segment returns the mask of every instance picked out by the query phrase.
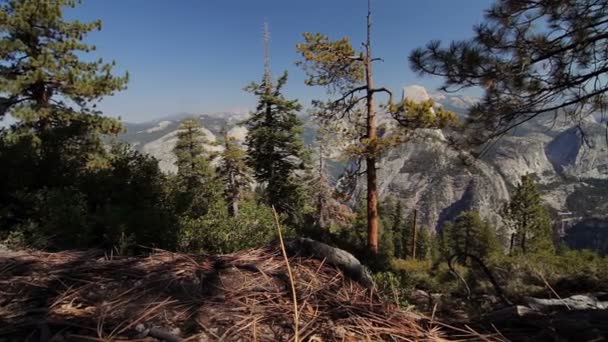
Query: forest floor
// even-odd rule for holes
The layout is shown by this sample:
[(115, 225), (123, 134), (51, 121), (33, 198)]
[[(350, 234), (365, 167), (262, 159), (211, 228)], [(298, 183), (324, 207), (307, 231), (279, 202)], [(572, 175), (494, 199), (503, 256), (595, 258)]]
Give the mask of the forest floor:
[[(499, 341), (504, 339), (498, 334), (482, 336), (467, 328), (451, 327), (432, 318), (400, 308), (378, 296), (376, 292), (345, 276), (340, 270), (324, 261), (296, 256), (289, 259), (293, 276), (289, 276), (287, 265), (279, 247), (273, 245), (262, 248), (247, 250), (232, 254), (215, 256), (198, 256), (151, 250), (149, 255), (140, 257), (116, 257), (97, 250), (50, 253), (35, 251), (0, 251), (0, 341), (295, 341), (296, 331), (300, 341), (415, 341), (472, 340)], [(292, 279), (296, 297), (297, 319), (293, 300)]]

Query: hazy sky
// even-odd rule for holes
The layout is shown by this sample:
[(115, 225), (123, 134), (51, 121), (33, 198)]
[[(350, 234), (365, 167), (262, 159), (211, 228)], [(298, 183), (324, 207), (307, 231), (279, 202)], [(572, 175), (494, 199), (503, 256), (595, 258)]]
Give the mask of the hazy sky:
[[(103, 30), (89, 34), (87, 41), (97, 45), (96, 55), (117, 61), (117, 71), (129, 70), (130, 78), (129, 89), (103, 101), (102, 108), (107, 115), (120, 116), (127, 121), (138, 122), (182, 112), (197, 113), (225, 111), (244, 111), (254, 106), (255, 98), (241, 90), (248, 82), (260, 80), (263, 69), (262, 31), (264, 21), (268, 20), (271, 31), (271, 54), (273, 74), (277, 75), (287, 69), (291, 75), (286, 90), (287, 96), (300, 99), (305, 107), (311, 99), (322, 94), (322, 90), (303, 85), (304, 73), (293, 64), (298, 58), (294, 45), (300, 41), (302, 31), (322, 32), (334, 37), (350, 36), (353, 44), (359, 47), (364, 38), (366, 6), (366, 0), (92, 0), (84, 0), (83, 4), (66, 12), (67, 17), (88, 20), (99, 18), (103, 21)], [(409, 69), (407, 57), (411, 50), (433, 39), (447, 41), (471, 37), (473, 25), (482, 21), (483, 10), (490, 6), (492, 0), (373, 0), (373, 47), (375, 55), (385, 60), (375, 65), (376, 83), (390, 88), (399, 95), (401, 87), (412, 84), (421, 84), (432, 90), (438, 87), (440, 80), (429, 77), (420, 78)]]

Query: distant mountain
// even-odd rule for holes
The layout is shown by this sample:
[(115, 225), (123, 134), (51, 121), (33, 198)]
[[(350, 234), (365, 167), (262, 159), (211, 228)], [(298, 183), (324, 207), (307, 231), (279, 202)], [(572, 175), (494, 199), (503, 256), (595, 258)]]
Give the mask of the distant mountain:
[[(440, 229), (446, 220), (452, 220), (460, 211), (474, 208), (499, 227), (501, 223), (500, 208), (510, 198), (509, 192), (516, 187), (522, 174), (534, 174), (543, 192), (545, 200), (554, 213), (567, 213), (569, 226), (591, 217), (605, 218), (608, 208), (608, 143), (606, 139), (606, 125), (599, 116), (586, 121), (576, 128), (567, 120), (556, 120), (551, 116), (532, 120), (501, 139), (479, 159), (473, 159), (464, 152), (457, 152), (446, 147), (444, 133), (438, 130), (428, 130), (425, 138), (407, 143), (391, 151), (378, 163), (381, 197), (393, 196), (403, 200), (408, 209), (419, 208), (421, 223), (434, 229)], [(243, 141), (248, 131), (239, 125), (247, 116), (233, 113), (218, 113), (214, 114), (180, 114), (138, 124), (126, 124), (127, 132), (120, 137), (138, 149), (159, 159), (161, 168), (166, 172), (175, 172), (173, 150), (176, 139), (176, 132), (180, 119), (191, 116), (198, 117), (209, 140), (216, 140), (224, 126), (238, 141)], [(403, 96), (419, 101), (432, 98), (440, 105), (465, 117), (468, 108), (478, 100), (474, 97), (440, 93), (430, 93), (422, 86), (403, 87)], [(309, 145), (313, 143), (316, 132), (315, 126), (308, 117), (302, 117), (305, 121), (304, 140)], [(333, 176), (339, 176), (344, 165), (338, 160), (331, 163)], [(364, 192), (364, 182), (360, 183), (357, 191)], [(222, 149), (217, 146), (207, 146), (211, 149)]]
[[(151, 155), (158, 159), (161, 169), (166, 172), (176, 172), (175, 157), (172, 150), (177, 140), (177, 132), (180, 121), (186, 118), (191, 117), (199, 118), (201, 122), (203, 132), (206, 136), (208, 141), (212, 143), (216, 141), (225, 127), (228, 131), (228, 135), (235, 137), (238, 140), (243, 140), (246, 134), (246, 128), (238, 126), (247, 116), (235, 113), (221, 112), (222, 113), (202, 114), (194, 114), (182, 113), (157, 119), (152, 121), (141, 123), (125, 123), (126, 132), (119, 137), (120, 140), (130, 143), (136, 149), (140, 151)], [(205, 147), (210, 150), (221, 150), (221, 146), (209, 145)]]
[[(546, 203), (568, 241), (576, 241), (579, 246), (582, 240), (567, 234), (577, 234), (582, 222), (607, 222), (607, 224), (592, 224), (593, 230), (608, 226), (608, 140), (606, 138), (607, 127), (600, 117), (590, 118), (575, 126), (569, 120), (548, 115), (533, 120), (521, 126), (495, 143), (481, 158), (476, 159), (465, 152), (452, 150), (446, 146), (444, 132), (437, 130), (427, 130), (424, 138), (409, 142), (389, 152), (378, 164), (379, 185), (381, 199), (389, 196), (402, 200), (408, 210), (418, 209), (421, 224), (439, 231), (445, 222), (453, 219), (463, 210), (476, 209), (497, 227), (503, 225), (500, 214), (502, 206), (510, 199), (510, 193), (519, 183), (522, 175), (533, 174), (539, 185)], [(411, 86), (403, 88), (403, 96), (419, 101), (434, 99), (438, 104), (463, 116), (467, 114), (467, 107), (477, 102), (475, 98), (427, 92), (422, 86)], [(365, 190), (365, 180), (361, 179), (357, 192), (362, 195)], [(608, 232), (590, 234), (586, 231), (587, 236), (608, 236)], [(603, 242), (587, 241), (587, 245), (608, 244), (608, 240)], [(578, 227), (569, 233), (568, 227)]]

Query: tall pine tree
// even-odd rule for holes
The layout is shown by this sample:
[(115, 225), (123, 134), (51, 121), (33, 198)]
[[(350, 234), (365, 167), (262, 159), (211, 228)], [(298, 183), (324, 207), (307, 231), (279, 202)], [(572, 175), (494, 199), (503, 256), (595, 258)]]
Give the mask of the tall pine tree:
[[(371, 40), (371, 0), (368, 0), (367, 27), (367, 37), (364, 45), (365, 50), (358, 55), (347, 38), (331, 41), (328, 36), (320, 33), (304, 33), (305, 42), (297, 44), (297, 49), (305, 60), (298, 62), (310, 76), (306, 82), (309, 85), (319, 85), (327, 87), (332, 94), (336, 92), (343, 94), (338, 100), (327, 103), (317, 102), (316, 105), (321, 108), (319, 117), (326, 121), (333, 121), (338, 119), (355, 117), (365, 128), (357, 138), (362, 144), (359, 149), (359, 157), (365, 159), (367, 182), (367, 196), (368, 246), (373, 255), (378, 253), (379, 235), (378, 181), (376, 173), (378, 153), (378, 122), (374, 98), (375, 94), (382, 91), (389, 92), (384, 88), (378, 88), (374, 87), (372, 64), (377, 59), (373, 58)], [(357, 110), (358, 103), (365, 103), (365, 109)]]
[[(371, 0), (368, 0), (368, 8), (366, 20), (366, 36), (362, 51), (358, 52), (352, 45), (348, 37), (332, 40), (326, 34), (304, 32), (304, 42), (295, 45), (303, 60), (296, 62), (307, 74), (306, 84), (312, 86), (324, 86), (332, 99), (328, 101), (312, 101), (317, 110), (316, 117), (322, 124), (333, 124), (340, 122), (344, 137), (343, 141), (351, 144), (344, 150), (360, 167), (353, 173), (366, 175), (367, 207), (367, 239), (368, 247), (372, 254), (378, 254), (379, 220), (379, 203), (377, 167), (378, 160), (386, 149), (409, 138), (413, 130), (419, 128), (434, 128), (446, 123), (455, 117), (447, 111), (440, 110), (436, 113), (428, 106), (417, 106), (412, 102), (392, 104), (392, 94), (387, 88), (375, 86), (373, 68), (373, 63), (382, 59), (373, 56), (372, 49), (372, 21)], [(380, 128), (378, 117), (379, 108), (387, 109), (403, 129), (391, 131), (391, 134), (379, 134)], [(376, 106), (377, 95), (385, 93), (389, 97), (387, 106)], [(416, 120), (424, 120), (421, 124)]]
[(211, 159), (215, 156), (204, 149), (204, 144), (209, 143), (204, 134), (199, 120), (194, 118), (188, 118), (181, 121), (177, 135), (177, 141), (173, 151), (177, 159), (176, 164), (178, 168), (176, 180), (177, 180), (176, 203), (178, 212), (191, 217), (199, 217), (205, 214), (211, 204), (218, 199), (219, 188), (218, 183), (215, 179), (215, 172), (211, 165)]
[(66, 179), (72, 179), (84, 169), (99, 165), (105, 152), (101, 140), (101, 134), (116, 134), (122, 129), (118, 120), (102, 116), (96, 105), (102, 98), (125, 88), (128, 77), (117, 77), (112, 74), (113, 63), (106, 63), (101, 59), (94, 61), (86, 61), (80, 57), (96, 48), (82, 41), (87, 33), (101, 28), (101, 21), (94, 21), (89, 23), (63, 20), (64, 7), (74, 7), (78, 1), (68, 0), (12, 0), (3, 2), (0, 6), (0, 121), (8, 114), (17, 121), (7, 133), (11, 141), (28, 141), (35, 150), (37, 164), (33, 167), (43, 171), (35, 181), (48, 182), (61, 182)]
[(228, 203), (228, 211), (230, 216), (238, 216), (239, 208), (239, 204), (245, 195), (247, 191), (251, 189), (252, 182), (251, 171), (246, 162), (246, 152), (239, 146), (234, 138), (229, 136), (227, 131), (224, 129), (224, 149), (221, 155), (221, 160), (218, 169), (218, 174), (224, 185), (224, 195)]
[(466, 259), (466, 255), (474, 255), (480, 258), (484, 258), (500, 249), (497, 235), (488, 222), (482, 219), (477, 211), (464, 211), (452, 222), (446, 223), (442, 232), (442, 237), (444, 244), (447, 259), (452, 255), (459, 255), (462, 260)]
[(547, 209), (543, 205), (542, 199), (535, 183), (530, 175), (523, 175), (520, 183), (512, 196), (511, 200), (506, 206), (504, 210), (504, 216), (505, 220), (512, 231), (512, 233), (509, 243), (509, 253), (515, 253), (520, 252), (524, 254), (531, 252), (554, 252), (552, 225)]
[[(88, 195), (82, 185), (83, 178), (102, 167), (109, 167), (110, 160), (100, 137), (120, 132), (121, 126), (118, 120), (102, 116), (96, 105), (103, 98), (125, 88), (129, 76), (115, 76), (113, 72), (114, 63), (91, 59), (86, 57), (95, 47), (84, 42), (88, 32), (101, 29), (101, 21), (85, 22), (64, 20), (63, 12), (66, 7), (74, 7), (79, 2), (71, 0), (11, 0), (0, 2), (0, 122), (9, 116), (16, 121), (9, 127), (0, 130), (0, 223), (2, 227), (24, 226), (33, 227), (48, 226), (51, 233), (57, 235), (68, 225), (84, 230), (84, 214), (96, 208), (86, 204)], [(41, 212), (53, 213), (54, 220), (60, 220), (61, 213), (76, 212), (81, 216), (55, 224), (41, 216)]]
[(288, 78), (287, 71), (275, 82), (271, 75), (268, 50), (269, 38), (266, 30), (265, 41), (266, 49), (265, 68), (262, 83), (252, 83), (245, 89), (258, 97), (258, 105), (245, 124), (248, 130), (248, 134), (245, 143), (247, 147), (248, 163), (254, 172), (255, 179), (265, 186), (265, 197), (268, 203), (276, 208), (280, 212), (288, 214), (292, 222), (296, 220), (304, 205), (302, 181), (302, 174), (306, 167), (306, 151), (301, 136), (303, 122), (297, 117), (297, 112), (301, 110), (301, 106), (297, 100), (290, 100), (285, 98), (282, 92)]
[(393, 232), (395, 257), (398, 258), (405, 258), (404, 233), (404, 216), (403, 205), (402, 201), (398, 200), (397, 201), (393, 209), (392, 218), (392, 228)]
[(430, 41), (426, 47), (414, 50), (409, 57), (413, 70), (423, 74), (436, 75), (444, 79), (443, 90), (454, 91), (469, 87), (483, 90), (485, 94), (478, 105), (472, 107), (469, 117), (472, 142), (484, 142), (488, 139), (497, 137), (539, 115), (548, 114), (552, 117), (565, 112), (575, 123), (595, 112), (606, 112), (606, 95), (608, 91), (608, 60), (605, 55), (608, 48), (608, 0), (497, 0), (485, 13), (485, 20), (474, 28), (473, 37), (469, 39), (453, 41), (443, 47), (440, 41)]

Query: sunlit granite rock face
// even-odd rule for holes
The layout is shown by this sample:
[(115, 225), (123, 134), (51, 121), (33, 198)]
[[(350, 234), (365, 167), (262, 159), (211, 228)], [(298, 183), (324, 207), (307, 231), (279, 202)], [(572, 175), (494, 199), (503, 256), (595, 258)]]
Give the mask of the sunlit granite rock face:
[[(503, 204), (509, 200), (509, 192), (517, 186), (522, 175), (533, 174), (543, 194), (545, 202), (556, 212), (572, 212), (575, 217), (586, 217), (605, 214), (608, 210), (608, 142), (605, 125), (596, 118), (591, 118), (574, 127), (569, 120), (555, 120), (552, 116), (532, 120), (501, 139), (477, 159), (447, 147), (443, 133), (437, 130), (424, 131), (424, 137), (395, 148), (380, 160), (378, 167), (380, 194), (382, 198), (391, 196), (403, 201), (408, 211), (418, 208), (421, 223), (434, 229), (440, 229), (446, 220), (451, 220), (462, 210), (475, 209), (497, 226), (501, 225), (500, 212)], [(162, 171), (175, 172), (175, 158), (172, 151), (176, 141), (176, 132), (180, 119), (187, 115), (181, 115), (143, 124), (127, 125), (129, 131), (122, 137), (137, 149), (158, 158)], [(221, 130), (226, 126), (230, 134), (242, 143), (248, 131), (237, 124), (245, 118), (242, 114), (221, 113), (214, 115), (198, 115), (208, 140), (212, 142), (221, 139)], [(467, 107), (477, 102), (474, 97), (427, 92), (422, 86), (410, 86), (403, 89), (403, 96), (419, 101), (434, 99), (438, 104), (465, 116)], [(305, 118), (304, 139), (308, 145), (314, 141), (315, 129), (309, 118)], [(363, 194), (365, 183), (364, 178), (357, 186), (357, 192)], [(208, 150), (221, 150), (221, 146), (208, 145)], [(341, 162), (336, 159), (334, 167), (339, 171)]]

